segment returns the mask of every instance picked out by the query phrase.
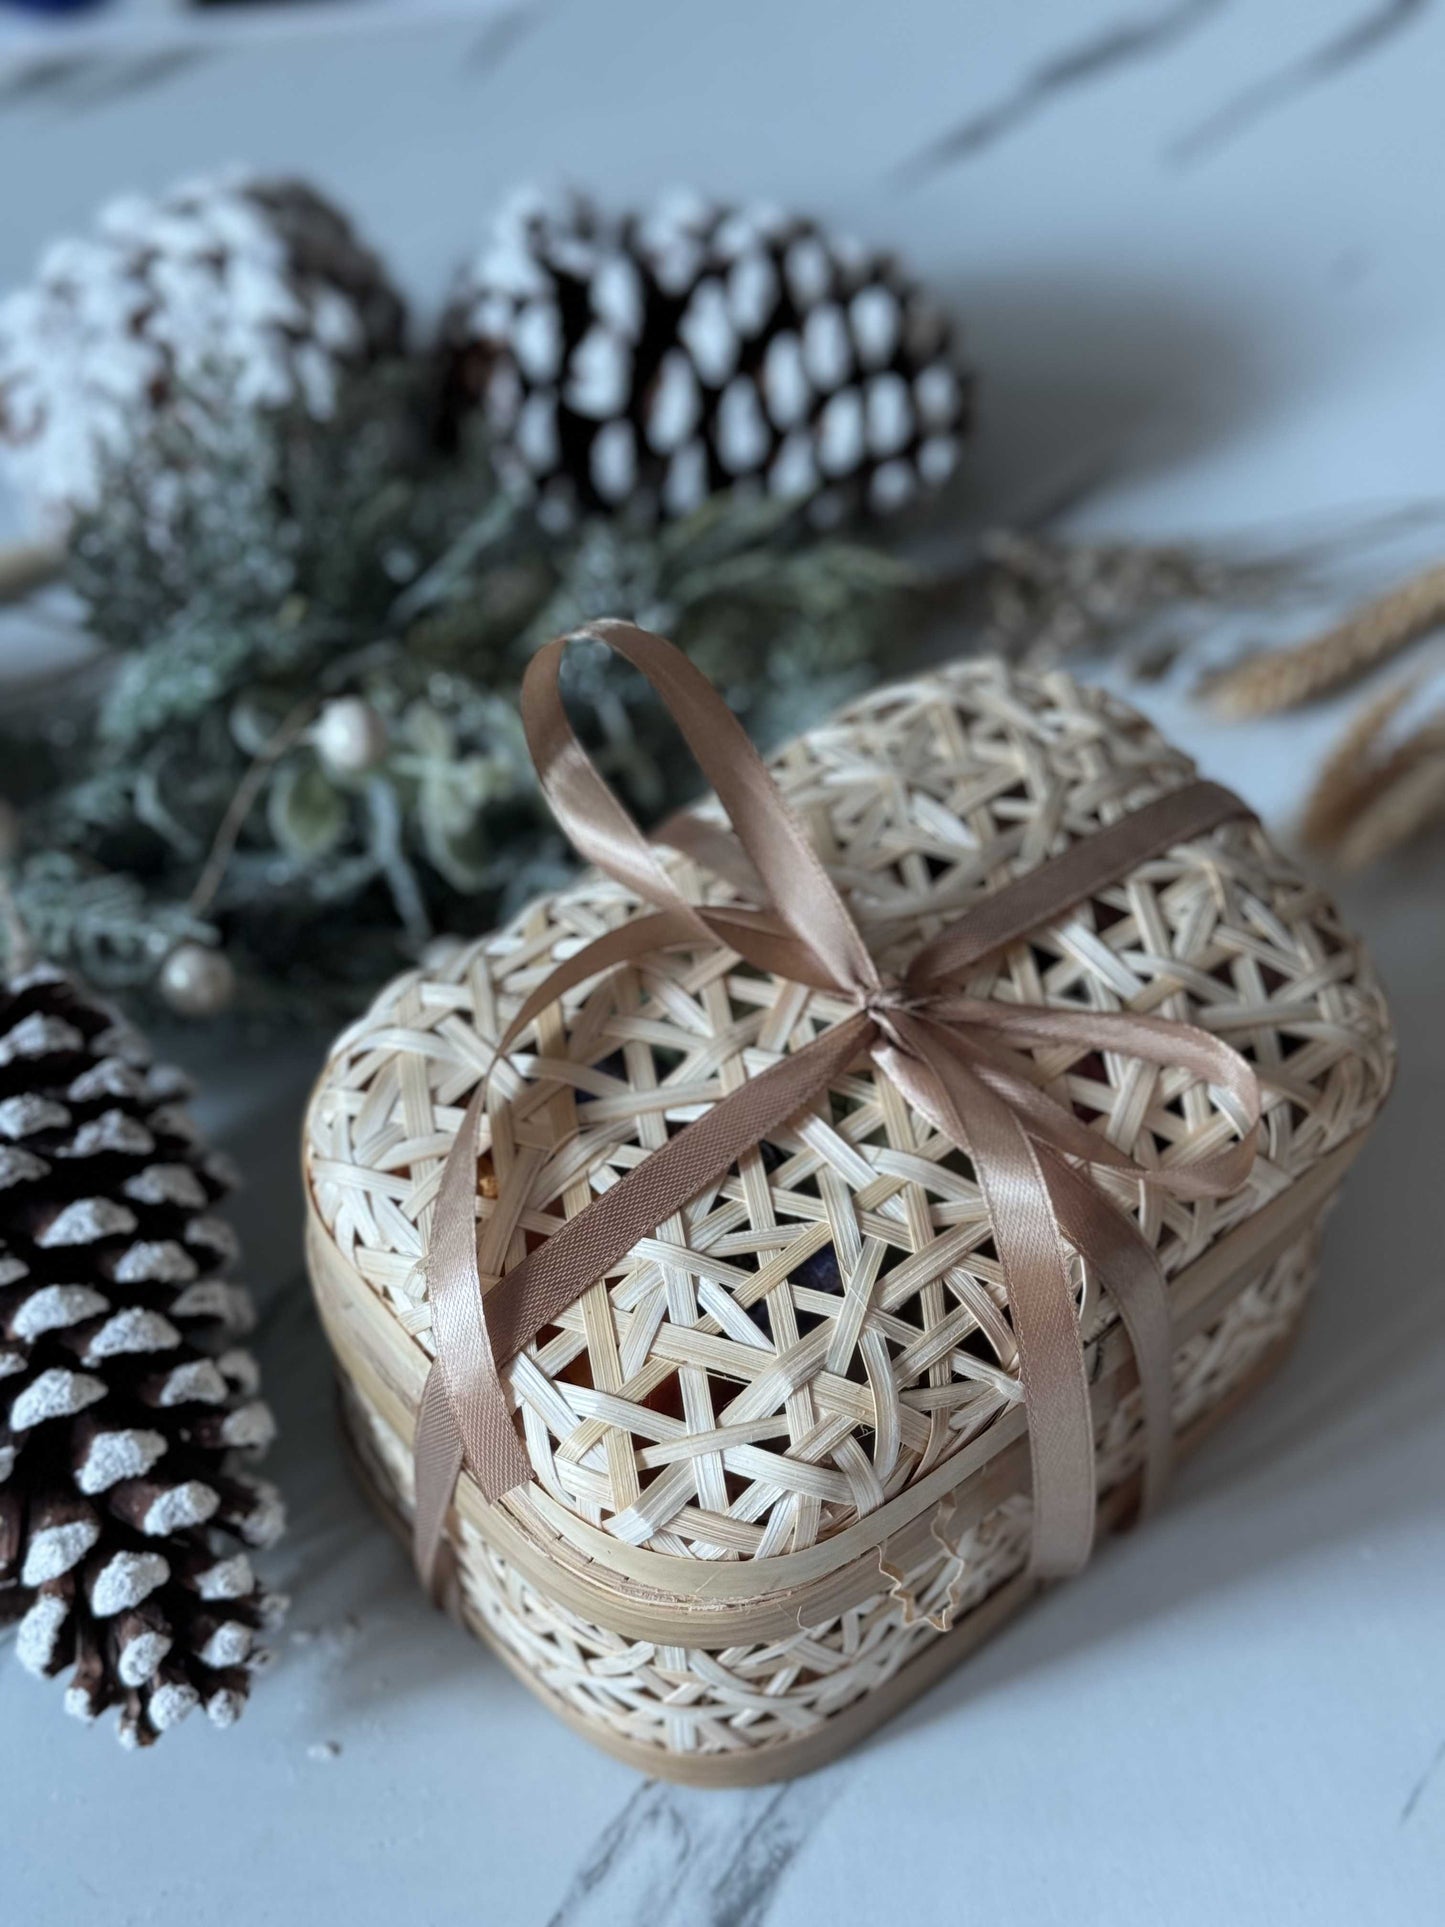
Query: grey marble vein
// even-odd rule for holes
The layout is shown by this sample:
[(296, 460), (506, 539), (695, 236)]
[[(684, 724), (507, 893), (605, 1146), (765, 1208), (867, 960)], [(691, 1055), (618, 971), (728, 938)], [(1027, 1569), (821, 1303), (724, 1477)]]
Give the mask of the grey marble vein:
[(892, 171), (895, 181), (911, 184), (983, 153), (1071, 93), (1136, 62), (1167, 52), (1219, 10), (1225, 0), (1177, 0), (1154, 14), (1122, 18), (1084, 40), (1074, 42), (1039, 63), (997, 100), (972, 114), (926, 144)]
[(1193, 165), (1229, 146), (1261, 120), (1322, 85), (1337, 78), (1388, 43), (1423, 16), (1432, 0), (1387, 0), (1275, 73), (1256, 81), (1172, 142), (1165, 151), (1165, 160), (1178, 167)]
[(1445, 1740), (1442, 1740), (1426, 1767), (1413, 1786), (1401, 1810), (1399, 1818), (1402, 1826), (1409, 1822), (1418, 1808), (1432, 1780), (1445, 1761)]
[(470, 47), (464, 65), (471, 75), (492, 74), (519, 45), (535, 33), (548, 9), (538, 0), (522, 0), (522, 4), (506, 7), (489, 19)]
[(550, 1923), (550, 1927), (606, 1927), (621, 1921), (647, 1922), (647, 1927), (761, 1927), (791, 1866), (838, 1794), (836, 1775), (813, 1776), (787, 1785), (726, 1792), (701, 1792), (654, 1783), (640, 1787), (595, 1842)]
[(67, 88), (97, 64), (91, 55), (73, 53), (19, 61), (11, 72), (0, 77), (0, 106), (33, 101)]
[(210, 59), (210, 52), (202, 47), (171, 47), (132, 57), (88, 59), (79, 65), (70, 83), (53, 91), (51, 97), (55, 105), (71, 116), (134, 97), (161, 87)]

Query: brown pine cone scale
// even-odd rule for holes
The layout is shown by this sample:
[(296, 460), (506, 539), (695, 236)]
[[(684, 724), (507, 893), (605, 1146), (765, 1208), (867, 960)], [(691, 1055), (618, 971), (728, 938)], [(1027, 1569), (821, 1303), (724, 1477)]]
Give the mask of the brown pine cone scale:
[(152, 1063), (143, 1040), (67, 973), (43, 965), (0, 985), (0, 1617), (18, 1619), (15, 1648), (23, 1665), (44, 1676), (70, 1671), (66, 1708), (86, 1720), (119, 1706), (121, 1739), (144, 1746), (199, 1705), (219, 1724), (231, 1724), (245, 1700), (256, 1638), (275, 1618), (278, 1604), (260, 1588), (243, 1547), (269, 1545), (283, 1525), (277, 1494), (247, 1469), (275, 1432), (252, 1357), (238, 1342), (252, 1324), (248, 1294), (225, 1274), (237, 1255), (234, 1233), (213, 1211), (232, 1183), (228, 1164), (201, 1145), (184, 1106), (185, 1080)]
[(543, 517), (562, 526), (580, 510), (623, 513), (640, 522), (685, 517), (721, 490), (740, 489), (809, 505), (815, 521), (891, 513), (946, 480), (956, 463), (972, 400), (944, 311), (893, 259), (765, 206), (730, 208), (672, 194), (641, 214), (613, 219), (576, 194), (553, 200), (524, 193), (504, 207), (482, 252), (463, 272), (442, 327), (441, 353), (448, 419), (458, 421), (480, 408), (505, 475), (536, 490)]

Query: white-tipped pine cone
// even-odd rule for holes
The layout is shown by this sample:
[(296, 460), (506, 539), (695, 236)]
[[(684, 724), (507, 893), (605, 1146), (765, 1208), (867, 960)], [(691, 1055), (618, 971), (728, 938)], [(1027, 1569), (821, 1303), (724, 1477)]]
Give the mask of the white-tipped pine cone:
[(202, 401), (215, 412), (298, 407), (319, 421), (331, 414), (342, 376), (402, 347), (403, 305), (377, 257), (360, 243), (344, 214), (304, 183), (230, 175), (180, 185), (156, 201), (130, 195), (102, 209), (91, 237), (59, 241), (44, 254), (34, 283), (0, 300), (0, 453), (25, 509), (40, 527), (61, 534), (76, 511), (94, 508), (107, 462), (125, 458), (150, 421), (182, 401)]
[(716, 491), (743, 484), (780, 498), (810, 501), (820, 522), (854, 511), (886, 515), (949, 477), (968, 421), (970, 385), (955, 358), (944, 312), (894, 261), (766, 207), (724, 208), (674, 194), (641, 215), (612, 220), (576, 194), (552, 202), (528, 193), (506, 205), (479, 257), (464, 272), (441, 329), (448, 409), (456, 416), (480, 405), (505, 472), (535, 484), (547, 517), (564, 524), (578, 509), (625, 510), (641, 519), (685, 516)]
[(142, 1040), (68, 974), (44, 965), (0, 984), (0, 1619), (17, 1619), (17, 1657), (39, 1675), (69, 1674), (66, 1709), (87, 1720), (117, 1705), (123, 1741), (144, 1746), (199, 1705), (219, 1725), (232, 1724), (247, 1698), (255, 1640), (279, 1610), (252, 1573), (246, 1549), (272, 1543), (284, 1522), (278, 1495), (248, 1470), (275, 1430), (251, 1355), (237, 1343), (252, 1321), (247, 1293), (226, 1276), (235, 1253), (234, 1233), (212, 1210), (231, 1182), (225, 1163), (197, 1142), (178, 1075), (153, 1065)]

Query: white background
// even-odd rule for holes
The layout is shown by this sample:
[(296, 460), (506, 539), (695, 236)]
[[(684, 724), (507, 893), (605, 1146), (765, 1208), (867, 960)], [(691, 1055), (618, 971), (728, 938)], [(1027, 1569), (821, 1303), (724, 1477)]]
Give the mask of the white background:
[[(0, 1664), (0, 1918), (19, 1927), (142, 1922), (699, 1923), (701, 1927), (893, 1919), (1154, 1927), (1295, 1922), (1431, 1927), (1445, 1918), (1445, 1299), (1442, 1295), (1445, 907), (1439, 847), (1344, 893), (1388, 975), (1404, 1045), (1399, 1091), (1331, 1226), (1319, 1298), (1300, 1347), (1272, 1389), (1185, 1472), (1168, 1515), (1102, 1556), (847, 1762), (786, 1790), (704, 1795), (649, 1787), (563, 1731), (492, 1661), (431, 1612), (345, 1479), (332, 1438), (328, 1366), (301, 1284), (294, 1143), (311, 1060), (299, 1049), (239, 1066), (193, 1035), (183, 1047), (208, 1080), (207, 1116), (250, 1172), (239, 1215), (267, 1315), (263, 1360), (286, 1433), (274, 1461), (296, 1521), (277, 1566), (296, 1603), (279, 1661), (234, 1734), (193, 1723), (138, 1759), (62, 1717), (58, 1692)], [(219, 47), (144, 48), (0, 66), (0, 286), (20, 280), (47, 239), (85, 223), (98, 199), (238, 158), (313, 175), (348, 203), (429, 312), (499, 193), (521, 178), (565, 174), (616, 203), (678, 181), (800, 205), (908, 254), (959, 311), (982, 377), (983, 420), (958, 501), (958, 537), (1080, 482), (1074, 527), (1164, 534), (1337, 528), (1346, 576), (1373, 579), (1358, 535), (1387, 507), (1445, 499), (1445, 15), (1413, 0), (1131, 0), (680, 5), (559, 1), (446, 20), (396, 9), (359, 32), (280, 34)], [(1339, 713), (1239, 731), (1206, 722), (1180, 680), (1141, 699), (1215, 774), (1235, 783), (1283, 829)]]

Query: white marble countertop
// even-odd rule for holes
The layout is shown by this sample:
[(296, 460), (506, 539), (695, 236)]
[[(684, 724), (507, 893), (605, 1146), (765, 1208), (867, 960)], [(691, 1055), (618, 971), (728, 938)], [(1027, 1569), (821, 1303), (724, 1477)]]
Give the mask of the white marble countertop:
[[(193, 1723), (141, 1758), (63, 1718), (57, 1692), (0, 1663), (0, 1917), (17, 1927), (136, 1923), (633, 1923), (666, 1927), (782, 1927), (865, 1920), (1345, 1927), (1432, 1927), (1445, 1917), (1445, 1293), (1445, 1025), (1445, 910), (1438, 850), (1346, 893), (1393, 989), (1403, 1045), (1399, 1093), (1332, 1223), (1320, 1293), (1300, 1346), (1273, 1387), (1183, 1473), (1175, 1501), (842, 1764), (789, 1788), (714, 1795), (649, 1786), (564, 1731), (495, 1663), (429, 1610), (344, 1474), (332, 1431), (328, 1363), (300, 1280), (294, 1148), (308, 1062), (207, 1063), (210, 1119), (251, 1173), (239, 1216), (267, 1308), (263, 1359), (285, 1433), (273, 1463), (295, 1514), (277, 1574), (296, 1602), (279, 1660), (233, 1735)], [(961, 531), (1086, 476), (1075, 526), (1196, 535), (1271, 524), (1361, 528), (1382, 508), (1445, 499), (1444, 13), (1416, 0), (986, 0), (695, 6), (554, 1), (343, 33), (316, 35), (0, 63), (0, 286), (24, 277), (38, 249), (119, 186), (151, 187), (233, 157), (316, 175), (354, 208), (426, 304), (499, 193), (517, 179), (562, 172), (616, 201), (674, 181), (799, 204), (910, 254), (963, 316), (982, 377), (983, 420), (960, 499)], [(1283, 823), (1336, 720), (1226, 731), (1165, 685), (1144, 701), (1207, 765)]]

